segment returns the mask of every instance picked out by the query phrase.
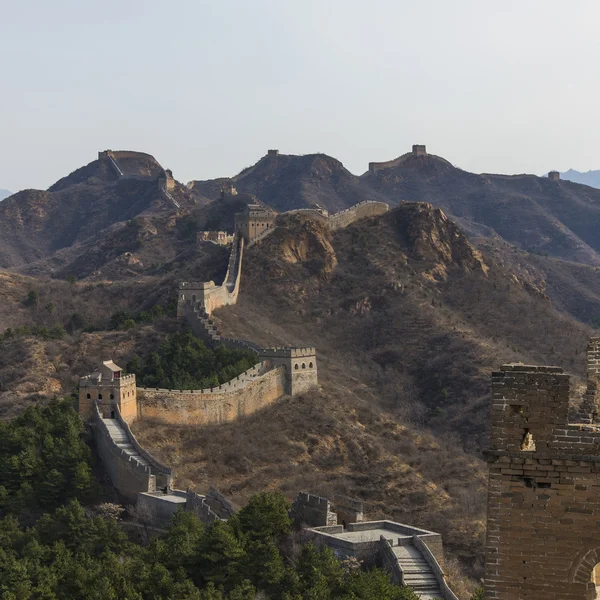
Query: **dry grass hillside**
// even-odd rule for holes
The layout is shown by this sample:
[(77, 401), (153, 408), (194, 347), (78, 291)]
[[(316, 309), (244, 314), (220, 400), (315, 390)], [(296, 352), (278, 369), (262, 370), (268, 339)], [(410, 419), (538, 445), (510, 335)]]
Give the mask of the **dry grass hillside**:
[(515, 360), (560, 364), (581, 376), (588, 328), (557, 310), (542, 292), (472, 246), (454, 223), (431, 205), (406, 203), (384, 216), (361, 221), (333, 234), (317, 222), (298, 216), (286, 218), (286, 224), (250, 250), (245, 259), (240, 302), (215, 313), (226, 333), (264, 344), (317, 345), (321, 390), (288, 400), (235, 424), (202, 428), (141, 422), (134, 427), (142, 442), (175, 468), (179, 485), (217, 486), (239, 503), (263, 487), (280, 488), (292, 496), (299, 488), (325, 494), (344, 493), (365, 499), (370, 516), (388, 515), (443, 531), (449, 548), (478, 574), (483, 540), (485, 468), (479, 457), (487, 436), (490, 373), (501, 363)]

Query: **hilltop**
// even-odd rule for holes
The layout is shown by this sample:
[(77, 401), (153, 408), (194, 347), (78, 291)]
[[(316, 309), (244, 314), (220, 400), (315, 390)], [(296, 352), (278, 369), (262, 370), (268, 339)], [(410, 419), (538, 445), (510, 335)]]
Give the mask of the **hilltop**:
[[(456, 167), (444, 158), (429, 154), (424, 147), (417, 154), (414, 150), (385, 163), (371, 163), (364, 175), (354, 175), (337, 160), (324, 154), (296, 156), (270, 151), (260, 161), (233, 177), (179, 184), (151, 155), (138, 152), (110, 151), (58, 181), (46, 191), (26, 190), (15, 194), (0, 204), (0, 267), (16, 268), (33, 275), (52, 273), (59, 278), (73, 273), (78, 277), (103, 274), (103, 256), (127, 262), (131, 253), (144, 265), (122, 270), (111, 265), (106, 272), (113, 278), (138, 275), (165, 256), (170, 260), (182, 252), (181, 238), (199, 229), (233, 230), (233, 215), (244, 203), (260, 201), (280, 212), (313, 206), (336, 212), (364, 200), (375, 200), (397, 205), (403, 201), (427, 202), (446, 211), (476, 243), (498, 239), (532, 254), (547, 255), (583, 264), (600, 265), (600, 238), (597, 225), (600, 218), (600, 190), (572, 182), (528, 175), (473, 174)], [(143, 229), (137, 239), (123, 229), (131, 219), (139, 219)], [(227, 204), (219, 203), (222, 189), (236, 188), (239, 196)], [(140, 244), (152, 250), (140, 252)]]
[(369, 169), (361, 176), (353, 175), (336, 159), (323, 154), (296, 156), (270, 151), (254, 165), (229, 179), (190, 182), (189, 187), (195, 192), (215, 199), (222, 185), (234, 183), (239, 192), (254, 194), (277, 210), (282, 211), (318, 204), (330, 211), (334, 212), (366, 199), (383, 201), (395, 205), (403, 201), (428, 202), (443, 209), (471, 235), (489, 237), (495, 235), (524, 250), (588, 264), (600, 264), (600, 241), (597, 224), (600, 220), (600, 190), (564, 180), (555, 181), (533, 175), (473, 174), (456, 167), (444, 158), (427, 153), (424, 146), (418, 151), (408, 152), (393, 160), (381, 163), (370, 163)]
[(232, 181), (240, 192), (253, 194), (278, 211), (285, 211), (319, 204), (333, 213), (365, 200), (386, 200), (363, 183), (361, 179), (348, 171), (340, 161), (324, 154), (312, 154), (299, 156), (280, 154), (277, 150), (272, 150), (254, 165), (249, 167), (230, 179), (189, 182), (190, 189), (211, 197), (215, 197), (216, 187)]
[(176, 206), (192, 208), (203, 201), (175, 181), (168, 192), (163, 188), (167, 173), (152, 156), (141, 153), (112, 153), (117, 159), (100, 154), (99, 158), (58, 181), (47, 190), (25, 190), (13, 195), (0, 204), (0, 267), (14, 267), (50, 257), (56, 252), (88, 243), (95, 243), (117, 228), (122, 227), (130, 220), (139, 216), (152, 216), (175, 211)]

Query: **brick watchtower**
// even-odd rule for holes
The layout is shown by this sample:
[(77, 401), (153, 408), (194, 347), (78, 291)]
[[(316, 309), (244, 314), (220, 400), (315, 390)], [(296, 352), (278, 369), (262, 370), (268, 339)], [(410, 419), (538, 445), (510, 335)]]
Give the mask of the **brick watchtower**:
[(592, 600), (596, 598), (596, 566), (600, 561), (600, 429), (589, 425), (572, 425), (568, 421), (570, 379), (559, 367), (530, 366), (514, 364), (504, 366), (492, 377), (492, 420), (491, 449), (487, 452), (489, 475), (485, 591), (487, 600)]
[(318, 386), (318, 377), (316, 357), (316, 349), (313, 347), (299, 348), (281, 347), (283, 348), (271, 348), (265, 349), (260, 352), (260, 359), (266, 361), (271, 361), (274, 366), (284, 366), (286, 370), (286, 381), (285, 390), (286, 394), (293, 396), (303, 393)]
[(123, 370), (111, 360), (102, 362), (102, 366), (89, 375), (81, 378), (79, 384), (79, 413), (85, 420), (91, 416), (94, 404), (97, 404), (103, 418), (115, 418), (115, 406), (117, 406), (122, 417), (126, 422), (131, 423), (137, 418), (137, 408), (136, 379), (135, 374), (123, 375)]

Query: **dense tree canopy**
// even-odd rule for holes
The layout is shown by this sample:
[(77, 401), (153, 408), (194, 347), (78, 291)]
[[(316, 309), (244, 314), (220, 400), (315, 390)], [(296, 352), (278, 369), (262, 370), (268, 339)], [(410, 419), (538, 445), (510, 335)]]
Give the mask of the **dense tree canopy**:
[(70, 400), (54, 400), (46, 407), (32, 406), (20, 416), (8, 423), (0, 422), (0, 513), (9, 512), (17, 513), (27, 510), (46, 510), (55, 508), (72, 498), (87, 500), (96, 488), (91, 472), (91, 451), (82, 439), (83, 425)]
[(158, 387), (170, 389), (198, 389), (215, 387), (232, 379), (253, 366), (256, 362), (256, 355), (249, 351), (228, 348), (222, 345), (214, 349), (208, 347), (190, 332), (178, 332), (168, 336), (158, 349), (145, 358), (135, 357), (126, 366), (127, 371), (135, 373), (139, 384), (145, 387)]
[[(259, 591), (267, 598), (287, 600), (417, 600), (409, 589), (392, 585), (387, 574), (379, 570), (346, 570), (327, 547), (319, 550), (310, 544), (305, 546), (296, 560), (286, 556), (279, 544), (289, 533), (290, 522), (281, 523), (283, 498), (277, 494), (262, 494), (252, 499), (237, 522), (216, 522), (205, 528), (191, 513), (179, 512), (174, 515), (165, 536), (153, 539), (146, 547), (129, 541), (116, 519), (104, 517), (86, 509), (76, 500), (39, 519), (35, 527), (23, 529), (12, 515), (0, 520), (0, 599), (5, 600), (121, 600), (254, 600)], [(274, 528), (266, 527), (271, 515), (277, 524)], [(247, 519), (256, 516), (257, 528)]]

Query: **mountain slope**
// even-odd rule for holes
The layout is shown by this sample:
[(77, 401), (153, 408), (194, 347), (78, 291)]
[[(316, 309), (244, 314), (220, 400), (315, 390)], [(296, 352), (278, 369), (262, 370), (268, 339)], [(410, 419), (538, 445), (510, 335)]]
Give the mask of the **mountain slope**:
[(349, 172), (340, 161), (324, 154), (292, 155), (269, 153), (252, 166), (244, 170), (230, 180), (224, 179), (200, 182), (192, 182), (192, 189), (216, 199), (216, 187), (232, 181), (239, 192), (254, 194), (262, 201), (279, 211), (284, 211), (318, 204), (332, 212), (336, 212), (364, 200), (382, 200), (379, 194), (365, 186), (360, 178)]
[(194, 207), (199, 201), (184, 187), (178, 184), (168, 198), (161, 187), (160, 176), (164, 171), (152, 157), (138, 153), (127, 153), (141, 156), (143, 160), (135, 161), (129, 158), (121, 162), (124, 169), (129, 169), (124, 176), (119, 176), (107, 160), (96, 160), (58, 181), (46, 191), (36, 190), (23, 190), (0, 203), (0, 267), (13, 267), (48, 257), (60, 249), (67, 248), (102, 235), (111, 227), (140, 215), (176, 211), (172, 198), (182, 207)]
[(215, 312), (224, 333), (265, 345), (317, 345), (321, 390), (282, 402), (248, 419), (222, 426), (203, 428), (170, 425), (146, 420), (134, 425), (138, 438), (177, 470), (178, 484), (205, 487), (212, 483), (240, 502), (259, 489), (280, 488), (292, 496), (299, 488), (327, 495), (337, 492), (365, 499), (368, 517), (388, 516), (441, 530), (450, 549), (473, 567), (481, 557), (486, 469), (478, 457), (487, 440), (490, 374), (501, 363), (515, 361), (559, 364), (575, 372), (575, 384), (584, 371), (584, 352), (590, 329), (554, 309), (547, 296), (491, 257), (480, 253), (453, 222), (429, 204), (404, 203), (384, 216), (362, 220), (333, 234), (320, 223), (298, 215), (286, 217), (279, 229), (250, 249), (245, 256), (239, 304)]
[(394, 204), (402, 200), (430, 202), (448, 212), (470, 233), (489, 234), (493, 231), (509, 242), (522, 248), (584, 263), (600, 264), (600, 236), (597, 231), (600, 220), (600, 190), (564, 181), (555, 181), (531, 175), (510, 176), (485, 174), (477, 175), (457, 169), (445, 161), (432, 156), (414, 156), (394, 167), (366, 173), (362, 178), (368, 185), (387, 197)]
[(583, 263), (600, 264), (600, 190), (563, 180), (555, 181), (532, 175), (514, 175), (474, 174), (457, 168), (443, 158), (427, 154), (408, 153), (389, 163), (375, 163), (376, 167), (359, 177), (352, 174), (336, 159), (322, 154), (300, 156), (284, 155), (272, 152), (233, 178), (193, 182), (189, 185), (195, 192), (215, 199), (223, 185), (234, 183), (238, 191), (253, 194), (279, 211), (305, 207), (315, 203), (334, 212), (366, 199), (385, 201), (395, 206), (402, 201), (429, 202), (447, 212), (470, 234), (489, 236), (497, 234), (510, 243), (524, 249)]

